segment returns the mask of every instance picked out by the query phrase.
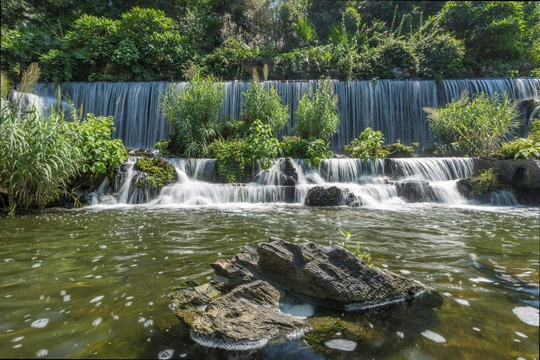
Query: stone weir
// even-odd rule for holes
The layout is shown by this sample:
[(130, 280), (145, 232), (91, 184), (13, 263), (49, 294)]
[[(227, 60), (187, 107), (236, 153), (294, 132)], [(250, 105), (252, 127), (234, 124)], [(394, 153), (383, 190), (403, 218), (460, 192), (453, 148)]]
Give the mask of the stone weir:
[(193, 340), (204, 346), (233, 350), (245, 350), (263, 347), (270, 339), (278, 337), (299, 338), (321, 323), (320, 318), (295, 316), (282, 312), (283, 303), (304, 304), (343, 311), (379, 308), (398, 303), (411, 302), (427, 291), (422, 284), (391, 272), (369, 265), (340, 245), (324, 246), (309, 242), (294, 243), (271, 237), (268, 242), (261, 243), (256, 246), (247, 244), (244, 249), (231, 260), (219, 260), (211, 265), (215, 272), (216, 280), (202, 286), (192, 281), (185, 282), (182, 288), (173, 290), (172, 297), (174, 311), (190, 329)]

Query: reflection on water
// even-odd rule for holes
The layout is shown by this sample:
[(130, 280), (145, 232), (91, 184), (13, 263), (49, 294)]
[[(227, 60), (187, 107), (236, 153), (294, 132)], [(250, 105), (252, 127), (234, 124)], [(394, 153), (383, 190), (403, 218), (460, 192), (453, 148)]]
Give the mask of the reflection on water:
[[(191, 278), (203, 283), (214, 275), (209, 264), (219, 258), (229, 259), (247, 242), (259, 242), (272, 235), (293, 241), (309, 240), (326, 245), (341, 241), (338, 229), (351, 229), (354, 238), (370, 249), (375, 265), (418, 280), (440, 293), (444, 300), (430, 314), (419, 307), (410, 314), (398, 312), (384, 321), (372, 321), (373, 329), (369, 336), (354, 339), (338, 336), (323, 349), (309, 347), (301, 340), (272, 342), (249, 357), (268, 359), (290, 357), (310, 359), (325, 358), (451, 359), (462, 358), (538, 358), (539, 330), (538, 326), (539, 222), (538, 208), (493, 208), (467, 207), (455, 208), (411, 204), (391, 210), (338, 208), (312, 209), (299, 206), (272, 205), (219, 208), (127, 207), (53, 211), (0, 218), (0, 357), (101, 358), (220, 358), (224, 353), (203, 348), (191, 342), (188, 332), (169, 308), (168, 289), (184, 279)], [(359, 322), (367, 321), (362, 313), (345, 316)]]

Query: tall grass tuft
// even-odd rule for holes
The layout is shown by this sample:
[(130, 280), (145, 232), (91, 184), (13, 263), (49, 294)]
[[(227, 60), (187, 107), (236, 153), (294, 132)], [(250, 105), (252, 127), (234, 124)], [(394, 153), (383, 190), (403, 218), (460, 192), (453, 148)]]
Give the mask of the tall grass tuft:
[(38, 82), (41, 75), (41, 71), (38, 64), (34, 62), (29, 65), (23, 73), (21, 79), (19, 88), (19, 92), (27, 93), (31, 93), (33, 91), (35, 86)]
[(0, 84), (1, 89), (0, 96), (2, 100), (7, 100), (8, 95), (10, 90), (11, 90), (11, 83), (7, 76), (2, 72), (4, 71), (0, 72)]
[(64, 121), (63, 114), (54, 112), (51, 108), (51, 114), (43, 115), (34, 109), (29, 111), (22, 112), (20, 117), (8, 109), (2, 109), (0, 116), (0, 187), (4, 188), (7, 192), (9, 206), (12, 212), (17, 208), (43, 208), (67, 191), (68, 182), (79, 172), (82, 160), (81, 153), (69, 134), (68, 123)]

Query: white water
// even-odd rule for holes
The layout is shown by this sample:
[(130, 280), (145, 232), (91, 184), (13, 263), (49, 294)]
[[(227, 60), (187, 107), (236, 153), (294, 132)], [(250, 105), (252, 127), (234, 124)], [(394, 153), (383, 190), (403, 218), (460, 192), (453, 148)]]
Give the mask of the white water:
[[(146, 204), (152, 206), (226, 206), (246, 204), (273, 204), (288, 203), (304, 205), (307, 192), (315, 186), (322, 186), (326, 188), (333, 186), (349, 190), (354, 201), (352, 206), (359, 206), (379, 208), (392, 208), (412, 202), (429, 202), (452, 206), (464, 206), (475, 203), (466, 199), (458, 192), (457, 183), (458, 179), (471, 177), (472, 173), (473, 159), (463, 158), (420, 158), (375, 160), (367, 162), (357, 159), (346, 158), (325, 160), (319, 170), (299, 159), (290, 159), (296, 174), (296, 186), (288, 186), (288, 178), (282, 171), (287, 160), (283, 159), (274, 160), (269, 170), (255, 171), (252, 182), (243, 184), (227, 184), (219, 181), (215, 159), (167, 159), (175, 168), (179, 179), (174, 183), (162, 188), (159, 194), (153, 194), (137, 185), (138, 172), (133, 169), (137, 159), (133, 157), (125, 164), (124, 173), (116, 179), (116, 193), (108, 183), (103, 184), (93, 198), (93, 205)], [(492, 206), (511, 206), (519, 204), (511, 192), (497, 191), (492, 194)], [(420, 199), (412, 200), (399, 191), (399, 185), (411, 183), (421, 183), (417, 190), (421, 194)]]
[[(490, 95), (507, 93), (512, 99), (538, 99), (538, 89), (540, 79), (530, 78), (511, 78), (507, 79), (478, 79), (444, 80), (439, 84), (431, 80), (333, 81), (334, 90), (338, 97), (338, 107), (341, 119), (339, 131), (332, 139), (332, 149), (339, 152), (367, 127), (382, 131), (388, 143), (393, 143), (398, 139), (403, 143), (419, 142), (424, 149), (432, 145), (433, 137), (427, 122), (423, 107), (437, 107), (459, 98), (461, 92), (466, 90), (472, 95), (481, 91)], [(114, 117), (116, 131), (113, 137), (122, 139), (125, 146), (132, 147), (153, 147), (155, 143), (167, 137), (168, 127), (158, 108), (160, 94), (164, 93), (171, 83), (167, 82), (140, 82), (118, 83), (96, 82), (91, 83), (74, 82), (61, 84), (62, 94), (70, 97), (77, 107), (84, 103), (84, 112)], [(288, 108), (291, 118), (283, 133), (289, 133), (295, 122), (294, 114), (300, 99), (311, 87), (316, 88), (318, 80), (307, 81), (266, 81), (265, 85), (274, 87)], [(233, 118), (240, 119), (243, 92), (251, 85), (249, 81), (228, 81), (223, 83), (226, 93), (221, 119)], [(56, 99), (56, 88), (50, 84), (39, 84), (35, 87), (34, 94), (45, 99), (45, 106)], [(186, 82), (174, 83), (178, 90), (183, 90)], [(524, 130), (529, 128), (528, 119), (524, 119)]]

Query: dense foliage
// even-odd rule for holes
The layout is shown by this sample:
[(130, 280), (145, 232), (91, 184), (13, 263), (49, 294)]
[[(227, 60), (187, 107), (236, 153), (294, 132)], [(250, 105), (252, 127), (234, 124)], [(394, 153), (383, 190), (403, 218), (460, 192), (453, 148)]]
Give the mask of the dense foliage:
[(459, 100), (455, 100), (439, 109), (425, 108), (431, 128), (436, 137), (441, 141), (440, 150), (443, 155), (482, 156), (490, 156), (496, 153), (501, 145), (518, 125), (516, 120), (517, 114), (514, 103), (510, 102), (507, 95), (494, 94), (493, 98), (483, 92), (470, 99), (467, 93), (463, 92)]
[(1, 57), (2, 68), (12, 81), (18, 82), (22, 70), (34, 61), (40, 64), (44, 81), (105, 80), (109, 81), (128, 80), (188, 79), (187, 70), (192, 63), (199, 66), (203, 72), (225, 79), (249, 79), (253, 68), (269, 64), (269, 79), (319, 78), (324, 75), (339, 79), (358, 79), (412, 77), (437, 79), (455, 77), (538, 75), (540, 60), (540, 8), (536, 2), (509, 1), (389, 1), (381, 2), (367, 1), (220, 0), (104, 1), (75, 0), (69, 1), (6, 0), (2, 2)]

